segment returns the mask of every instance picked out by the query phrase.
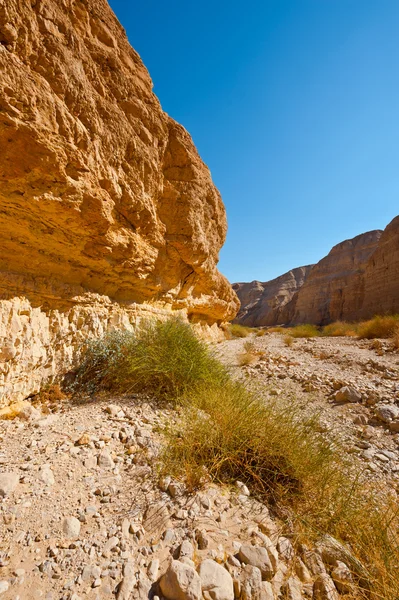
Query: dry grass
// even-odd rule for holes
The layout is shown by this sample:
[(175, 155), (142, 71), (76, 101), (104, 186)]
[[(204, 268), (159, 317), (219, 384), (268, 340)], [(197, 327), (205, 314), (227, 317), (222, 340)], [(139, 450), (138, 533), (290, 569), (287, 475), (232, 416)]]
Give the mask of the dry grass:
[(292, 337), (297, 338), (309, 338), (316, 337), (320, 335), (320, 331), (315, 325), (307, 324), (298, 325), (289, 329), (288, 332)]
[(233, 337), (243, 338), (247, 337), (256, 330), (252, 328), (248, 327), (237, 324), (229, 324), (228, 329), (230, 333)]
[(269, 333), (267, 329), (262, 328), (257, 330), (255, 335), (257, 336), (255, 337), (262, 337), (268, 334)]
[(342, 336), (349, 337), (356, 337), (357, 333), (357, 324), (344, 322), (342, 321), (338, 321), (323, 327), (322, 331), (322, 335), (328, 337), (338, 337)]
[(399, 315), (393, 315), (389, 316), (377, 316), (367, 321), (358, 324), (358, 335), (360, 339), (390, 338), (394, 337), (399, 321)]
[(287, 347), (291, 347), (292, 346), (294, 342), (294, 338), (290, 335), (286, 335), (284, 338), (284, 343)]
[(244, 366), (252, 364), (256, 362), (257, 358), (256, 354), (255, 354), (251, 352), (243, 352), (239, 354), (238, 355), (238, 365), (240, 366)]
[(267, 333), (286, 333), (287, 330), (285, 328), (278, 326), (274, 327), (270, 327), (267, 329)]

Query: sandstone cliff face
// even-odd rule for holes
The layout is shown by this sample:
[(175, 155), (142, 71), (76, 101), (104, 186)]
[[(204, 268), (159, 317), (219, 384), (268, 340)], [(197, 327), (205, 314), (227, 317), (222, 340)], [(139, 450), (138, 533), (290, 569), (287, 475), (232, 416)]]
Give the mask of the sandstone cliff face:
[(313, 265), (296, 268), (273, 280), (262, 283), (258, 281), (254, 281), (250, 283), (237, 283), (232, 286), (236, 292), (241, 303), (241, 308), (235, 320), (235, 322), (248, 326), (262, 326), (280, 324), (284, 323), (285, 315), (284, 308), (291, 300), (296, 292), (302, 287), (310, 273)]
[(391, 313), (399, 313), (399, 216), (391, 221), (382, 234), (377, 248), (367, 263), (364, 274), (364, 300), (361, 312), (361, 318), (367, 318), (376, 314)]
[(336, 245), (327, 256), (314, 266), (305, 284), (287, 307), (287, 322), (292, 324), (305, 323), (311, 323), (321, 325), (338, 320), (358, 320), (365, 300), (364, 274), (368, 261), (376, 250), (382, 233), (379, 229), (361, 235)]
[[(211, 324), (234, 318), (239, 302), (228, 282), (217, 270), (218, 253), (225, 239), (226, 223), (224, 207), (207, 168), (201, 160), (188, 133), (163, 112), (152, 90), (152, 82), (140, 58), (129, 44), (122, 28), (105, 0), (0, 0), (0, 235), (0, 289), (3, 341), (8, 338), (10, 306), (19, 306), (18, 318), (74, 320), (73, 311), (92, 306), (94, 316), (99, 305), (113, 306), (112, 312), (136, 313), (136, 306), (151, 303), (165, 310), (183, 310), (192, 321)], [(1, 383), (9, 395), (18, 383), (27, 394), (30, 385), (21, 382), (24, 376), (9, 358), (0, 369)], [(63, 328), (57, 333), (45, 333), (50, 348), (55, 335), (62, 339)], [(27, 332), (20, 329), (18, 348), (27, 344)], [(50, 361), (47, 350), (38, 369), (43, 372)], [(35, 323), (30, 323), (33, 344), (35, 339)]]

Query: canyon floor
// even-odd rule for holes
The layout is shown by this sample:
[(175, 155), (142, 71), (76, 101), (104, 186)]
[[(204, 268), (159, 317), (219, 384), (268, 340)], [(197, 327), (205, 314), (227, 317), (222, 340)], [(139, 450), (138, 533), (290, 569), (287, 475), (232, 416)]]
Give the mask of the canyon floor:
[[(6, 600), (78, 600), (170, 598), (232, 600), (273, 600), (278, 598), (335, 600), (351, 588), (350, 558), (341, 546), (330, 551), (326, 540), (321, 548), (294, 547), (292, 534), (239, 482), (230, 487), (211, 485), (190, 495), (179, 482), (159, 477), (157, 461), (162, 444), (162, 429), (176, 419), (176, 411), (148, 397), (131, 395), (126, 397), (98, 397), (93, 402), (76, 403), (67, 399), (41, 413), (39, 409), (13, 420), (0, 422), (0, 596)], [(391, 351), (388, 342), (359, 341), (349, 338), (323, 338), (297, 339), (288, 347), (280, 333), (263, 336), (229, 340), (214, 346), (215, 352), (235, 375), (258, 387), (277, 404), (281, 398), (295, 398), (304, 411), (319, 412), (323, 432), (342, 438), (345, 452), (357, 455), (372, 478), (381, 478), (395, 489), (399, 482), (399, 354)], [(240, 356), (251, 342), (256, 357), (251, 365), (239, 366)]]

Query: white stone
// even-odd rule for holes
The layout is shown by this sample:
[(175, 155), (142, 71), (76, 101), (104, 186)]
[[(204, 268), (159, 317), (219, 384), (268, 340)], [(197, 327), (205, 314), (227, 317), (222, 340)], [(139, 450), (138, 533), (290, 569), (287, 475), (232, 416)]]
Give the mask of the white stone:
[(267, 550), (264, 547), (247, 545), (241, 545), (238, 555), (239, 559), (244, 563), (248, 565), (251, 565), (260, 569), (262, 575), (262, 579), (269, 580), (273, 576), (274, 572)]
[(0, 594), (2, 594), (9, 590), (9, 583), (6, 581), (0, 581)]
[(14, 492), (19, 482), (19, 477), (18, 473), (11, 472), (7, 473), (0, 473), (0, 496), (5, 497)]
[(98, 460), (98, 465), (102, 468), (114, 468), (115, 464), (108, 449), (109, 448), (103, 448), (99, 455)]
[(66, 517), (63, 521), (62, 527), (63, 531), (66, 537), (73, 539), (79, 538), (81, 524), (77, 518), (73, 517)]
[(173, 560), (166, 573), (160, 580), (160, 588), (163, 595), (167, 600), (201, 600), (202, 596), (201, 585), (201, 581), (199, 576), (193, 567), (187, 565), (175, 560)]
[(198, 571), (201, 581), (203, 592), (208, 592), (212, 600), (234, 600), (234, 594), (233, 579), (227, 570), (216, 562), (210, 559), (206, 559), (201, 564)]
[(39, 474), (39, 479), (44, 483), (47, 485), (53, 485), (55, 482), (55, 480), (53, 472), (49, 465), (44, 465), (41, 470)]

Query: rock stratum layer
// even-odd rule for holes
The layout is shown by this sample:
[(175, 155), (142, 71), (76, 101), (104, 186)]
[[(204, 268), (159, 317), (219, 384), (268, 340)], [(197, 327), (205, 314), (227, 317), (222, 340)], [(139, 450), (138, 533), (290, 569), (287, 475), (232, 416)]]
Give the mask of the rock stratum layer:
[[(382, 314), (399, 312), (399, 217), (396, 217), (383, 231), (377, 230), (366, 233), (336, 245), (328, 255), (306, 272), (306, 277), (294, 278), (297, 286), (289, 284), (298, 268), (268, 283), (235, 284), (234, 287), (242, 303), (237, 322), (248, 325), (257, 326), (263, 325), (311, 323), (321, 325), (340, 320), (353, 321), (370, 318), (377, 314)], [(286, 289), (287, 283), (292, 292), (291, 297), (287, 302)], [(285, 294), (285, 298), (281, 307), (280, 300)]]
[[(211, 325), (233, 318), (239, 303), (227, 280), (217, 270), (218, 253), (226, 237), (225, 206), (187, 131), (165, 114), (152, 90), (152, 82), (141, 60), (128, 41), (124, 31), (105, 0), (0, 0), (0, 188), (0, 261), (1, 335), (7, 342), (6, 356), (22, 355), (29, 338), (35, 346), (37, 340), (36, 321), (49, 319), (52, 324), (45, 334), (47, 349), (39, 362), (15, 366), (12, 358), (6, 359), (0, 371), (0, 387), (7, 396), (17, 388), (20, 395), (32, 391), (23, 372), (47, 369), (55, 356), (51, 347), (55, 339), (64, 339), (65, 329), (53, 330), (56, 320), (74, 322), (74, 312), (82, 310), (96, 321), (96, 314), (123, 312), (127, 320), (147, 303), (169, 310), (183, 310), (190, 320)], [(23, 325), (16, 338), (11, 335), (14, 312)], [(61, 353), (70, 352), (72, 341)], [(95, 335), (95, 325), (88, 329)]]
[(309, 275), (313, 265), (296, 268), (271, 281), (265, 282), (254, 281), (250, 283), (234, 283), (233, 288), (237, 294), (241, 303), (241, 308), (234, 322), (247, 326), (264, 326), (284, 323), (285, 315), (285, 308), (292, 299), (294, 295), (303, 285)]

